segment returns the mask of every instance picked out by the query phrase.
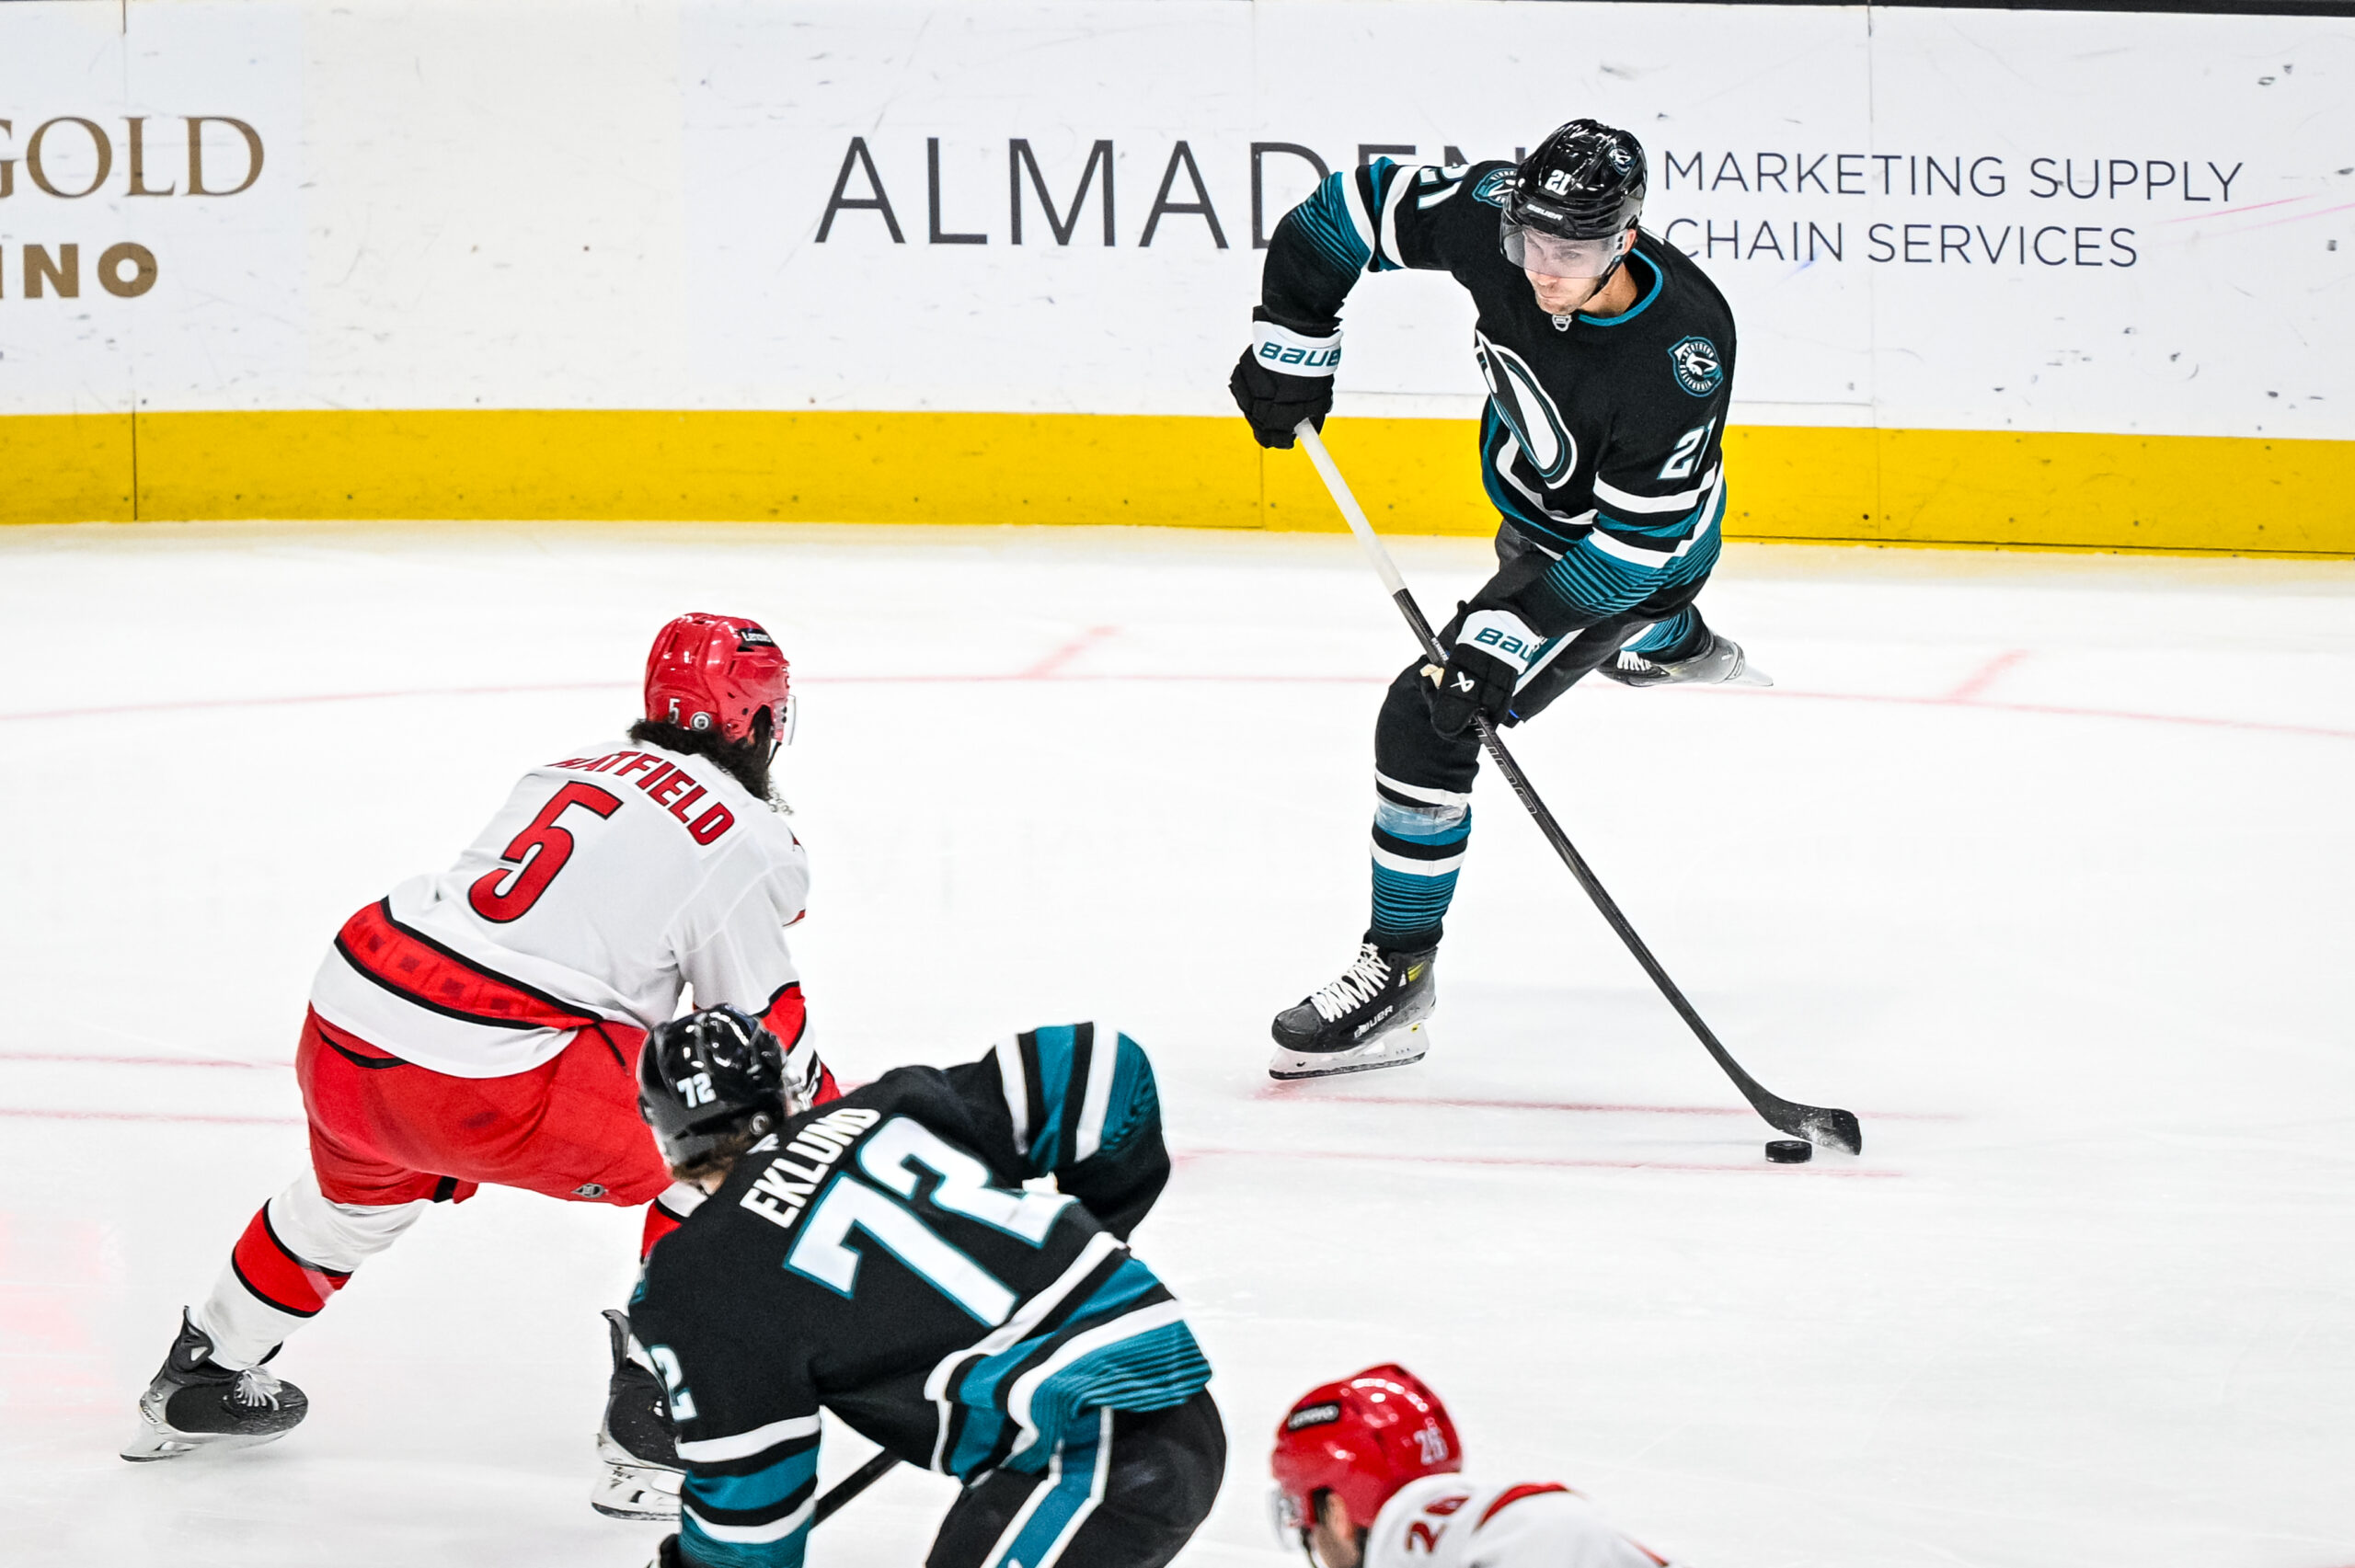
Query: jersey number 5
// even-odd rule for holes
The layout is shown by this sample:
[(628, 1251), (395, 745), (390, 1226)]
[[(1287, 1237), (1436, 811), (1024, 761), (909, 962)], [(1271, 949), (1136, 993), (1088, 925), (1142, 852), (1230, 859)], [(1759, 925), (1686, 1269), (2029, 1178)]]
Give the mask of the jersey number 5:
[(576, 844), (571, 833), (556, 823), (566, 808), (579, 805), (601, 818), (610, 818), (621, 804), (619, 797), (602, 788), (576, 781), (562, 787), (503, 851), (503, 864), (475, 881), (468, 889), (468, 900), (475, 912), (488, 921), (503, 923), (516, 920), (530, 910), (568, 861)]

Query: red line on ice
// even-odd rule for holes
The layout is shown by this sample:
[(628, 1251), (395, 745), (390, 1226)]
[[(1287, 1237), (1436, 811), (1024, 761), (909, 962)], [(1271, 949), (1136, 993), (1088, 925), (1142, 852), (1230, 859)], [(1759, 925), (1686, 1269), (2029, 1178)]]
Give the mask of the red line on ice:
[(1094, 646), (1119, 634), (1117, 626), (1100, 625), (1088, 628), (1050, 653), (1014, 679), (1022, 680), (1043, 680), (1056, 678), (1064, 668)]
[(157, 1057), (0, 1051), (0, 1061), (191, 1068), (262, 1070), (292, 1070), (292, 1061), (257, 1061), (241, 1059), (161, 1056)]
[(44, 1108), (0, 1107), (0, 1117), (75, 1121), (92, 1120), (213, 1125), (304, 1127), (303, 1117), (61, 1109)]
[(1944, 701), (1958, 704), (1969, 704), (1974, 702), (1999, 678), (2029, 656), (2027, 649), (2014, 649), (1995, 657), (1947, 694)]
[[(1816, 701), (1944, 707), (2051, 716), (2108, 719), (2355, 740), (2355, 729), (2220, 717), (2039, 704), (1985, 702), (1967, 695), (1912, 696), (1729, 686), (1708, 689), (1715, 694), (1769, 700)], [(634, 685), (609, 681), (450, 688), (430, 688), (270, 697), (210, 699), (0, 713), (0, 723), (413, 698), (634, 691)], [(825, 676), (808, 678), (810, 684), (876, 684), (897, 685), (1042, 682), (1361, 685), (1386, 684), (1391, 676), (1189, 673), (1033, 674), (1019, 672)], [(1631, 700), (1622, 692), (1605, 700)]]
[(1735, 1164), (1624, 1159), (1588, 1159), (1537, 1156), (1488, 1156), (1398, 1153), (1384, 1151), (1200, 1148), (1173, 1150), (1173, 1159), (1179, 1162), (1201, 1158), (1288, 1159), (1482, 1167), (1616, 1170), (1716, 1173), (1786, 1173), (1794, 1172), (1821, 1176), (1881, 1179), (1898, 1178), (1903, 1173), (1878, 1168), (1840, 1165), (1780, 1166), (1765, 1162)]
[[(1626, 1103), (1545, 1102), (1489, 1098), (1345, 1093), (1319, 1094), (1300, 1085), (1286, 1086), (1270, 1083), (1256, 1090), (1252, 1097), (1260, 1100), (1303, 1099), (1327, 1105), (1364, 1104), (1449, 1108), (1523, 1110), (1579, 1114), (1679, 1115), (1725, 1116), (1750, 1116), (1756, 1114), (1748, 1106), (1656, 1104)], [(1859, 1112), (1865, 1120), (1952, 1120), (1954, 1116), (1945, 1113)]]

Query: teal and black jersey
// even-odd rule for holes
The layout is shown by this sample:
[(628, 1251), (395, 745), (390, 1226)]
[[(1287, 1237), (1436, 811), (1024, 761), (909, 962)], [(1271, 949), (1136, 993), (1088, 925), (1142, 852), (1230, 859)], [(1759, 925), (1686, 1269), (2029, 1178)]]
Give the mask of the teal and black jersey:
[[(821, 1409), (911, 1463), (971, 1480), (994, 1470), (1040, 1472), (1069, 1440), (1096, 1441), (1104, 1411), (1153, 1412), (1183, 1404), (1205, 1386), (1211, 1371), (1170, 1293), (1125, 1243), (1168, 1179), (1155, 1082), (1143, 1049), (1111, 1029), (1087, 1024), (1038, 1029), (1004, 1041), (982, 1060), (944, 1070), (905, 1067), (795, 1120), (753, 1149), (712, 1197), (654, 1251), (632, 1315), (635, 1331), (667, 1383), (684, 1467), (681, 1544), (687, 1562), (729, 1567), (799, 1564), (811, 1514)], [(1051, 1176), (1055, 1191), (1024, 1185)]]
[(1622, 315), (1551, 316), (1538, 304), (1525, 275), (1500, 249), (1501, 189), (1513, 169), (1504, 162), (1410, 168), (1379, 158), (1364, 168), (1333, 174), (1278, 223), (1264, 267), (1261, 315), (1301, 335), (1334, 333), (1345, 299), (1361, 276), (1404, 269), (1447, 270), (1472, 296), (1477, 312), (1473, 350), (1489, 395), (1481, 431), (1484, 484), (1499, 514), (1555, 563), (1498, 586), (1497, 604), (1510, 603), (1532, 627), (1550, 637), (1593, 623), (1707, 571), (1726, 499), (1720, 450), (1735, 367), (1735, 326), (1729, 304), (1697, 266), (1675, 247), (1641, 234), (1626, 261), (1638, 293)]

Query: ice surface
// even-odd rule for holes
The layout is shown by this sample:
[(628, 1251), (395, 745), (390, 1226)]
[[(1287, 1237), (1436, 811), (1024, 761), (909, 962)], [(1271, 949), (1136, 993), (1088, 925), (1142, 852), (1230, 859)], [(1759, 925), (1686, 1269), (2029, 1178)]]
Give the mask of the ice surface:
[[(819, 1038), (846, 1076), (970, 1054), (1022, 1024), (1106, 1015), (1155, 1052), (1180, 1170), (1139, 1246), (1190, 1305), (1234, 1439), (1229, 1487), (1185, 1562), (1278, 1568), (1264, 1506), (1267, 1437), (1292, 1394), (1377, 1358), (1403, 1358), (1450, 1399), (1481, 1476), (1563, 1479), (1696, 1568), (2332, 1568), (2355, 1561), (2355, 572), (2348, 567), (1733, 547), (1703, 606), (1781, 682), (1774, 692), (1581, 689), (1511, 741), (1570, 832), (1729, 1046), (1772, 1089), (1862, 1114), (1868, 1153), (1787, 1168), (1494, 782), (1484, 777), (1426, 1064), (1283, 1092), (1264, 1078), (1269, 1015), (1339, 969), (1362, 926), (1371, 716), (1406, 635), (1346, 539), (1130, 532), (144, 526), (0, 532), (0, 1560), (21, 1564), (638, 1565), (659, 1532), (598, 1519), (584, 1503), (604, 1364), (598, 1310), (626, 1291), (635, 1217), (502, 1192), (433, 1215), (357, 1281), (281, 1357), (316, 1412), (290, 1441), (214, 1461), (122, 1465), (132, 1398), (249, 1214), (304, 1158), (289, 1059), (309, 975), (338, 921), (399, 877), (454, 855), (526, 765), (620, 731), (653, 626), (685, 608), (755, 612), (785, 639), (807, 704), (786, 777), (817, 873), (801, 952)], [(902, 1471), (817, 1537), (820, 1568), (916, 1562), (950, 1485)], [(1484, 575), (1477, 542), (1405, 542), (1401, 562), (1435, 610)]]

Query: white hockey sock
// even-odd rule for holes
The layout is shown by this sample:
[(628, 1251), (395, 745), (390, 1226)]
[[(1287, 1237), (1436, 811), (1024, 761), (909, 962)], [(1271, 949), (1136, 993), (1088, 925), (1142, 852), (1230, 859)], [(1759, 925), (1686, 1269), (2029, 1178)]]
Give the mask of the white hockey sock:
[(319, 1310), (362, 1263), (390, 1246), (431, 1206), (425, 1200), (377, 1207), (333, 1203), (324, 1197), (313, 1174), (306, 1173), (262, 1207), (241, 1237), (208, 1299), (191, 1309), (191, 1321), (214, 1343), (213, 1360), (233, 1369), (254, 1366)]

